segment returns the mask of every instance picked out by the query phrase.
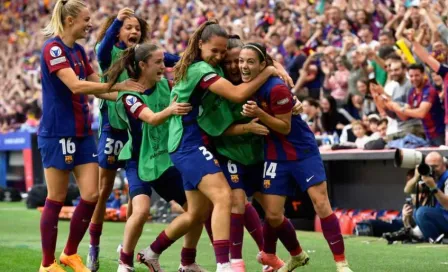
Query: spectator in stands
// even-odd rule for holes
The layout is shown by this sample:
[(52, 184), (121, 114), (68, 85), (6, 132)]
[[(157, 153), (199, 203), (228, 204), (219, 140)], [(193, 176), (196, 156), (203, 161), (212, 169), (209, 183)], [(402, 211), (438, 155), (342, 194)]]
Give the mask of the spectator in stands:
[[(324, 88), (329, 90), (331, 95), (337, 102), (338, 106), (341, 106), (347, 103), (348, 93), (348, 79), (350, 75), (350, 65), (346, 59), (342, 57), (337, 57), (334, 64), (331, 60), (327, 60), (326, 62), (322, 62), (321, 69), (325, 76), (324, 84)], [(336, 68), (336, 70), (333, 69)]]
[(441, 234), (448, 234), (448, 172), (443, 157), (437, 152), (430, 152), (425, 159), (425, 163), (431, 167), (434, 174), (433, 176), (421, 176), (417, 169), (413, 179), (408, 182), (405, 188), (405, 193), (411, 193), (415, 192), (418, 180), (421, 178), (428, 188), (431, 195), (434, 199), (435, 205), (432, 207), (425, 206), (419, 207), (415, 213), (415, 220), (422, 232), (425, 238), (428, 239), (437, 240)]
[(302, 118), (308, 125), (314, 134), (315, 133), (317, 132), (317, 120), (320, 106), (318, 102), (312, 98), (305, 98), (302, 103), (303, 111)]
[(395, 102), (389, 102), (389, 107), (402, 120), (404, 121), (410, 118), (421, 119), (425, 132), (426, 138), (432, 146), (439, 146), (444, 144), (444, 135), (445, 127), (443, 118), (444, 116), (444, 110), (441, 104), (437, 91), (430, 85), (429, 80), (425, 78), (424, 67), (422, 64), (411, 64), (408, 69), (410, 80), (413, 87), (411, 89), (408, 96), (408, 103), (403, 105)]
[(331, 96), (326, 96), (322, 98), (320, 103), (322, 112), (319, 121), (318, 126), (320, 131), (324, 134), (333, 135), (336, 131), (340, 135), (342, 130), (345, 125), (349, 124), (349, 120), (342, 114), (340, 112), (337, 107), (336, 100)]
[(353, 134), (354, 134), (356, 138), (355, 143), (356, 147), (363, 150), (365, 145), (370, 139), (366, 132), (367, 132), (366, 128), (363, 123), (359, 120), (357, 120), (352, 122), (352, 126)]
[(397, 121), (397, 130), (391, 133), (394, 138), (401, 138), (410, 133), (420, 137), (424, 137), (424, 132), (419, 119), (414, 119), (408, 118), (403, 120), (398, 117), (394, 107), (399, 107), (404, 107), (408, 101), (410, 92), (412, 88), (411, 81), (406, 76), (406, 70), (403, 62), (393, 59), (390, 64), (389, 72), (392, 80), (398, 83), (394, 87), (390, 96), (384, 91), (384, 89), (377, 85), (372, 90), (374, 90), (374, 97), (376, 106), (386, 113), (388, 117)]
[(368, 25), (362, 25), (359, 31), (358, 30), (358, 35), (361, 39), (363, 43), (359, 46), (364, 47), (368, 47), (373, 50), (377, 50), (380, 45), (379, 42), (373, 39), (373, 33), (370, 26)]
[(291, 77), (294, 83), (296, 83), (299, 77), (299, 72), (302, 68), (307, 58), (305, 54), (299, 49), (300, 44), (301, 43), (290, 37), (287, 37), (283, 44), (287, 54), (285, 58), (285, 63), (287, 71)]

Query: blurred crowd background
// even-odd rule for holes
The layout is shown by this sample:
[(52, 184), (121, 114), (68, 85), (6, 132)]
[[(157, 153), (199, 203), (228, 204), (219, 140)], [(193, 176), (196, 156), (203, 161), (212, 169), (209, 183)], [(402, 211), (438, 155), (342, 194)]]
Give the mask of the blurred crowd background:
[[(295, 84), (291, 91), (303, 101), (304, 111), (302, 117), (308, 124), (322, 144), (350, 148), (364, 148), (367, 142), (381, 139), (381, 146), (410, 134), (419, 138), (432, 137), (434, 129), (425, 126), (421, 129), (406, 130), (390, 101), (400, 102), (403, 107), (412, 108), (420, 105), (407, 105), (410, 89), (426, 84), (438, 92), (438, 102), (431, 100), (431, 110), (427, 113), (436, 127), (440, 118), (444, 129), (444, 78), (425, 66), (421, 81), (409, 77), (407, 67), (412, 61), (397, 41), (402, 41), (417, 63), (421, 61), (414, 53), (410, 40), (415, 39), (441, 64), (447, 63), (447, 30), (448, 1), (444, 0), (333, 0), (287, 0), (283, 1), (255, 0), (113, 0), (107, 1), (87, 0), (92, 14), (93, 30), (87, 40), (80, 42), (85, 46), (93, 67), (97, 68), (96, 56), (93, 50), (101, 24), (110, 16), (116, 14), (122, 7), (130, 7), (150, 24), (151, 40), (165, 48), (169, 53), (182, 54), (193, 31), (203, 22), (214, 17), (232, 34), (237, 34), (245, 41), (264, 43), (267, 47), (270, 55), (287, 69)], [(4, 0), (0, 9), (0, 134), (15, 131), (36, 131), (41, 113), (41, 92), (39, 58), (44, 38), (40, 30), (49, 20), (55, 0)], [(98, 102), (92, 98), (93, 119), (98, 119)], [(426, 116), (421, 116), (415, 120), (420, 125), (425, 122)], [(422, 144), (432, 144), (431, 139)], [(398, 92), (405, 93), (398, 99)], [(394, 68), (393, 62), (401, 64)]]

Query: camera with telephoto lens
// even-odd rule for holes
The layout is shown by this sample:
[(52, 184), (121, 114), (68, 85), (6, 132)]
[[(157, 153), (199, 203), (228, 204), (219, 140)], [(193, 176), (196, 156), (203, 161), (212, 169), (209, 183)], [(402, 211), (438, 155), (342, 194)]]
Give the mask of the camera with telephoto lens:
[(394, 162), (395, 166), (401, 168), (412, 169), (418, 166), (418, 170), (421, 176), (429, 176), (433, 177), (434, 171), (430, 166), (425, 163), (425, 156), (422, 152), (411, 149), (397, 149), (394, 156)]

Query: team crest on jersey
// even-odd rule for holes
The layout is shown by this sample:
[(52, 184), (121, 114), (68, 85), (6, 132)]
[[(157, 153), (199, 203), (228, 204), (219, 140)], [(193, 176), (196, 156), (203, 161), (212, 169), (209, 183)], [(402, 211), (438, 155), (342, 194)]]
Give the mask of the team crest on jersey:
[(134, 96), (130, 96), (132, 95), (126, 97), (126, 104), (130, 106), (134, 105), (137, 101), (137, 98)]
[(214, 159), (214, 162), (217, 167), (220, 167), (219, 162), (217, 159)]
[(54, 58), (58, 57), (62, 55), (62, 49), (58, 46), (54, 46), (50, 48), (50, 55)]
[(73, 162), (73, 156), (71, 155), (66, 155), (65, 158), (65, 163), (68, 164), (72, 164)]
[(264, 101), (261, 102), (261, 107), (265, 110), (268, 108), (267, 103)]
[(114, 164), (115, 162), (115, 156), (111, 155), (107, 157), (107, 163), (110, 164)]
[(271, 181), (269, 180), (264, 180), (263, 185), (265, 189), (266, 189), (270, 188), (271, 184)]
[(231, 175), (231, 181), (234, 183), (238, 183), (239, 181), (239, 177), (236, 173), (235, 175)]

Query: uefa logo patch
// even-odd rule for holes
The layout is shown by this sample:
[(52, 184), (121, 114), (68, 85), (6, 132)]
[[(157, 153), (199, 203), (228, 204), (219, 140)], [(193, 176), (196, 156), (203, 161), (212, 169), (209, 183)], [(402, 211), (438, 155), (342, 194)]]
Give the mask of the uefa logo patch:
[(50, 55), (54, 58), (58, 57), (62, 55), (62, 50), (61, 48), (57, 46), (52, 46), (54, 47), (51, 47), (50, 51)]
[(130, 106), (131, 106), (137, 102), (137, 98), (134, 96), (127, 96), (126, 99), (126, 104)]

